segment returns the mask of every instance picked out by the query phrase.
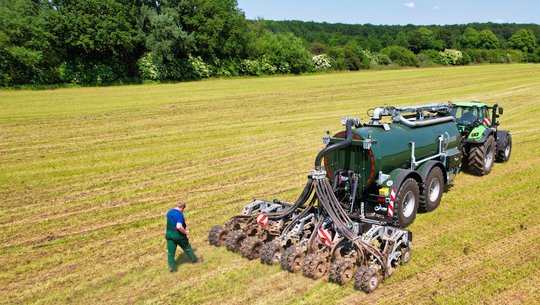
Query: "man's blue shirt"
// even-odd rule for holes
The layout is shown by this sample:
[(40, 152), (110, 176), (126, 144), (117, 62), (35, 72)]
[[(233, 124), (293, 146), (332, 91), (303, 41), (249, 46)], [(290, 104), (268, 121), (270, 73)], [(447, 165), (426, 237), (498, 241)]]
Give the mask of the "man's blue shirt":
[(167, 213), (167, 217), (175, 227), (176, 229), (176, 224), (179, 223), (181, 223), (184, 229), (186, 229), (186, 226), (183, 213), (180, 211), (176, 209), (172, 209)]

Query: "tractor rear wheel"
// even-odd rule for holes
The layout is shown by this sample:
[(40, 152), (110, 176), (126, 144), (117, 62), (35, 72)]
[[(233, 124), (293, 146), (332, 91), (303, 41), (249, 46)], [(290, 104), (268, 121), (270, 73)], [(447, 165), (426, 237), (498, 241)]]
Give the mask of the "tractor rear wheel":
[(419, 198), (419, 207), (421, 211), (425, 212), (429, 212), (435, 210), (439, 206), (443, 192), (444, 188), (444, 180), (442, 171), (439, 167), (435, 167), (430, 170), (426, 180), (423, 185), (423, 191)]
[(489, 174), (492, 170), (495, 157), (496, 148), (495, 141), (493, 136), (489, 136), (483, 144), (470, 144), (468, 153), (467, 166), (469, 172), (475, 175), (479, 176), (483, 176)]
[(209, 233), (208, 239), (210, 244), (216, 246), (221, 246), (225, 245), (227, 237), (229, 230), (226, 229), (221, 226), (214, 226)]
[(282, 255), (283, 250), (280, 245), (279, 243), (272, 241), (273, 242), (268, 242), (263, 245), (261, 249), (261, 254), (260, 258), (261, 262), (269, 265), (273, 265), (280, 262), (280, 259)]
[(508, 134), (506, 138), (506, 145), (504, 146), (502, 150), (498, 150), (497, 153), (496, 158), (496, 162), (502, 163), (507, 162), (510, 158), (512, 147), (512, 138), (510, 134)]
[(416, 216), (419, 204), (419, 188), (417, 182), (412, 178), (408, 178), (400, 187), (397, 194), (395, 212), (396, 210), (398, 221), (398, 226), (404, 228), (411, 224), (414, 220)]
[(235, 252), (239, 251), (241, 243), (248, 236), (242, 231), (244, 230), (235, 230), (231, 232), (230, 232), (228, 236), (227, 235), (226, 245), (227, 249), (233, 252)]
[(252, 260), (260, 257), (261, 249), (263, 245), (263, 243), (258, 237), (254, 236), (249, 236), (243, 240), (240, 247), (240, 251), (244, 257), (249, 258), (247, 259)]

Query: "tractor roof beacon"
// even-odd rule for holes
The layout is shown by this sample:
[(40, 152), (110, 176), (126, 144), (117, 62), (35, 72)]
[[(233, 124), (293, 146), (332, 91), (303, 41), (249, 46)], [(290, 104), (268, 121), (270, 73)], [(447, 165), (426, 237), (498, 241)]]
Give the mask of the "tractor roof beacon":
[(499, 162), (506, 162), (509, 160), (512, 148), (512, 140), (510, 131), (506, 130), (500, 130), (498, 119), (503, 113), (503, 108), (495, 104), (492, 107), (480, 102), (475, 101), (471, 102), (456, 102), (450, 103), (451, 113), (455, 118), (462, 140), (460, 148), (463, 153), (463, 169), (475, 175), (481, 176), (489, 174), (492, 169), (494, 161)]

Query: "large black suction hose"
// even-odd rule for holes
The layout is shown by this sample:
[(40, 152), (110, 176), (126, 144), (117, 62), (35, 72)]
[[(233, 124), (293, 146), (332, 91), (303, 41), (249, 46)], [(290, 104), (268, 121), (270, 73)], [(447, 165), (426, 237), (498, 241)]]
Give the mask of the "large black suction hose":
[(358, 126), (359, 124), (358, 120), (353, 118), (349, 118), (346, 122), (346, 129), (347, 135), (345, 140), (341, 142), (331, 145), (326, 146), (326, 147), (319, 152), (315, 160), (315, 169), (319, 169), (320, 164), (322, 159), (328, 152), (336, 150), (347, 146), (352, 143), (353, 137), (352, 128), (353, 124), (354, 126)]

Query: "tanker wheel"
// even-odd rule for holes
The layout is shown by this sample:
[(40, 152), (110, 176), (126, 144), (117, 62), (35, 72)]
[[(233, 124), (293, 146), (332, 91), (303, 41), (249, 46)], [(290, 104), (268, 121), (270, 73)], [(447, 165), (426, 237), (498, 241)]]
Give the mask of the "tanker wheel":
[(242, 241), (248, 236), (242, 231), (244, 230), (234, 230), (228, 235), (226, 241), (226, 245), (227, 249), (233, 252), (235, 252), (239, 251)]
[(280, 262), (280, 259), (282, 255), (283, 250), (278, 242), (274, 242), (270, 242), (264, 243), (261, 249), (261, 254), (260, 258), (261, 262), (269, 265), (273, 265)]
[(498, 150), (497, 153), (496, 158), (496, 162), (502, 163), (507, 162), (510, 158), (512, 147), (512, 138), (510, 134), (508, 134), (506, 138), (506, 145), (504, 146), (502, 150)]
[(254, 236), (249, 236), (243, 240), (240, 247), (240, 251), (242, 254), (244, 256), (250, 260), (252, 260), (260, 257), (261, 249), (263, 245), (263, 243), (258, 237)]
[(416, 216), (419, 204), (419, 188), (417, 182), (412, 178), (408, 178), (400, 187), (397, 195), (396, 202), (396, 209), (398, 221), (398, 226), (404, 228), (411, 224), (414, 220)]
[(305, 256), (304, 251), (299, 247), (293, 245), (286, 250), (281, 258), (281, 264), (282, 268), (292, 273), (299, 271), (302, 267)]
[(208, 238), (210, 244), (216, 246), (221, 246), (225, 245), (229, 231), (221, 226), (215, 226), (210, 230)]
[(435, 210), (439, 206), (443, 192), (444, 188), (444, 180), (442, 171), (439, 167), (435, 167), (430, 170), (426, 180), (423, 185), (423, 193), (419, 197), (419, 210), (425, 212), (429, 212)]
[(337, 259), (331, 264), (329, 272), (329, 277), (330, 281), (338, 284), (343, 285), (349, 282), (354, 276), (354, 266), (352, 262), (348, 260), (341, 259)]
[(495, 157), (496, 148), (495, 141), (493, 136), (489, 136), (486, 141), (482, 144), (470, 144), (467, 162), (467, 168), (469, 172), (475, 175), (479, 176), (483, 176), (489, 174), (492, 170)]
[(361, 290), (368, 294), (374, 291), (377, 287), (379, 283), (380, 278), (377, 270), (370, 268), (366, 266), (361, 266), (358, 270), (355, 275), (355, 282), (354, 286), (356, 290)]

